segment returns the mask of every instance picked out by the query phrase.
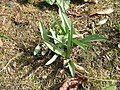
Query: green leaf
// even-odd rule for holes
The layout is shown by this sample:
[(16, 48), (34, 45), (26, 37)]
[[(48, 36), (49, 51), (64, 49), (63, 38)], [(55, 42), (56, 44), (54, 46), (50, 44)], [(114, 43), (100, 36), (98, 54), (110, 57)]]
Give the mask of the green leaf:
[(56, 0), (58, 6), (59, 5), (62, 9), (64, 11), (65, 11), (69, 8), (70, 2), (72, 0)]
[(50, 32), (51, 32), (53, 38), (55, 38), (54, 40), (55, 45), (57, 43), (56, 39), (55, 41), (56, 38), (56, 34), (54, 30), (53, 32), (53, 29), (50, 28)]
[(41, 52), (41, 48), (40, 45), (38, 45), (35, 47), (34, 54), (35, 55), (36, 55), (40, 53)]
[(55, 61), (57, 59), (58, 55), (56, 54), (44, 65), (49, 65)]
[(66, 58), (69, 58), (70, 56), (72, 43), (73, 34), (73, 30), (72, 29), (68, 32), (68, 36), (67, 47), (67, 53)]
[(52, 22), (51, 29), (53, 29), (57, 24), (55, 20)]
[(42, 40), (48, 41), (47, 32), (42, 23), (40, 21), (39, 23), (39, 27), (41, 34), (42, 38), (44, 39)]
[(116, 90), (116, 88), (117, 90), (116, 85), (112, 85), (105, 87), (105, 89), (103, 90)]
[(118, 48), (120, 48), (120, 42), (118, 45)]
[(56, 18), (54, 18), (54, 20), (58, 26), (61, 32), (59, 33), (65, 34), (65, 30), (64, 29), (61, 25), (61, 22)]
[(71, 0), (64, 0), (65, 2), (65, 10), (69, 9), (70, 4)]
[(116, 29), (119, 33), (120, 31), (120, 21), (118, 21), (116, 27), (118, 28)]
[(75, 66), (73, 61), (71, 59), (68, 63), (68, 65), (70, 72), (73, 77), (75, 76)]
[(72, 42), (79, 46), (79, 47), (85, 51), (87, 51), (87, 48), (89, 44), (87, 43), (83, 43), (76, 39), (72, 39)]
[(57, 47), (52, 43), (48, 41), (44, 41), (44, 42), (49, 48), (51, 50), (57, 54), (62, 56), (65, 57), (65, 53), (64, 50), (61, 49)]
[(95, 41), (105, 41), (106, 39), (106, 38), (100, 35), (93, 34), (95, 35), (90, 35), (80, 40), (74, 39), (72, 39), (72, 42), (79, 46), (79, 47), (85, 51), (87, 51), (87, 47), (89, 46), (90, 42)]
[(57, 39), (61, 42), (63, 43), (63, 45), (67, 46), (66, 41), (67, 43), (68, 39), (67, 35), (57, 35)]
[(10, 38), (2, 33), (0, 33), (0, 38), (3, 39), (10, 39)]
[(94, 34), (95, 35), (90, 35), (80, 40), (82, 42), (86, 42), (99, 41), (105, 41), (106, 39), (106, 38), (100, 35)]
[(66, 38), (68, 38), (67, 45), (67, 53), (66, 58), (69, 58), (70, 54), (71, 50), (70, 52), (72, 43), (73, 31), (74, 31), (73, 28), (72, 23), (69, 18), (68, 18), (66, 14), (62, 9), (63, 8), (59, 6), (59, 15), (62, 21), (62, 26), (64, 29), (64, 30), (66, 33), (68, 37)]
[(65, 29), (63, 30), (67, 30), (64, 32), (68, 33), (70, 29), (71, 31), (73, 28), (72, 23), (68, 17), (67, 17), (66, 13), (62, 11), (61, 7), (59, 7), (59, 15), (62, 21), (62, 27)]
[(52, 4), (56, 1), (54, 0), (46, 0), (47, 3), (51, 5), (54, 5)]
[(64, 46), (68, 46), (63, 42), (61, 42), (63, 41), (58, 38), (55, 38), (49, 35), (47, 36), (55, 40), (57, 42), (54, 44), (58, 45), (56, 44), (60, 44)]

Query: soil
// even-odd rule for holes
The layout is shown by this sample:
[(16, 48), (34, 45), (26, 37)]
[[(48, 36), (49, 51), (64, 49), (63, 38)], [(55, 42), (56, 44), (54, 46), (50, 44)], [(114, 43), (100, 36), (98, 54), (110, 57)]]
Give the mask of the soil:
[[(23, 0), (2, 0), (0, 3), (0, 39), (4, 45), (0, 45), (0, 90), (58, 90), (55, 88), (62, 84), (60, 83), (68, 77), (67, 74), (61, 74), (60, 71), (63, 70), (62, 63), (60, 62), (56, 62), (46, 67), (45, 64), (50, 58), (52, 56), (48, 53), (44, 56), (33, 56), (34, 49), (38, 44), (42, 44), (42, 41), (38, 27), (38, 22), (41, 21), (44, 23), (47, 28), (49, 28), (52, 21), (52, 13), (58, 15), (58, 8), (54, 5), (51, 6), (41, 0), (35, 0), (31, 1)], [(120, 0), (98, 0), (99, 2), (98, 4), (86, 2), (81, 2), (77, 1), (72, 1), (70, 7), (69, 11), (73, 12), (73, 14), (68, 14), (73, 23), (75, 27), (76, 32), (84, 35), (84, 36), (93, 34), (94, 33), (107, 37), (107, 42), (96, 42), (92, 43), (92, 47), (90, 47), (87, 53), (83, 51), (78, 47), (74, 47), (71, 57), (77, 61), (79, 65), (85, 68), (85, 70), (89, 72), (86, 76), (89, 78), (86, 84), (85, 82), (80, 90), (104, 90), (105, 87), (110, 85), (115, 82), (118, 88), (120, 88), (120, 61), (120, 48), (118, 48), (118, 43), (120, 43), (120, 32), (117, 31), (117, 25), (120, 20)], [(114, 9), (114, 12), (107, 15), (96, 15), (90, 16), (91, 13), (105, 9), (110, 7)], [(108, 19), (106, 23), (102, 25), (98, 25), (99, 20)]]

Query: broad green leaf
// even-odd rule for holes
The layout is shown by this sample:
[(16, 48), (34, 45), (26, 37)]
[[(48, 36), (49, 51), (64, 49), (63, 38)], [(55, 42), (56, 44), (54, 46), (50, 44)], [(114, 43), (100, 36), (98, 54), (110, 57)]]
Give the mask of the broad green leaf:
[(105, 89), (103, 90), (116, 90), (116, 88), (117, 90), (116, 85), (112, 85), (105, 87)]
[(41, 52), (41, 48), (40, 45), (38, 45), (35, 47), (34, 54), (35, 55), (36, 55), (40, 53)]
[(73, 77), (75, 76), (75, 66), (73, 61), (71, 59), (68, 63), (68, 65), (70, 72)]
[(120, 42), (118, 45), (118, 48), (120, 48)]
[(64, 50), (61, 49), (57, 47), (52, 43), (47, 41), (44, 41), (44, 42), (48, 47), (48, 48), (57, 54), (62, 56), (65, 57), (65, 53)]
[(56, 1), (54, 0), (46, 0), (47, 3), (51, 5)]
[(49, 65), (55, 61), (59, 55), (55, 54), (45, 65)]
[(85, 51), (87, 51), (87, 48), (89, 44), (80, 42), (80, 41), (76, 39), (72, 39), (72, 42), (79, 46), (79, 47)]
[(105, 41), (106, 39), (106, 38), (100, 35), (94, 34), (95, 35), (90, 35), (86, 37), (79, 41), (83, 42), (87, 42), (98, 41)]
[(39, 23), (39, 27), (41, 34), (42, 38), (44, 39), (42, 40), (48, 41), (47, 32), (42, 23), (40, 21)]

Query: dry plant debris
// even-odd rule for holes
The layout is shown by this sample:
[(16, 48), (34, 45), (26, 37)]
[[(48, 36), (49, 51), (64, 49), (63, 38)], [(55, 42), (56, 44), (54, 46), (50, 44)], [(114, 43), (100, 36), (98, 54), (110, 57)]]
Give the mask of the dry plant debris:
[(91, 13), (90, 16), (97, 15), (110, 14), (114, 12), (114, 9), (112, 8), (108, 8), (103, 10), (102, 10)]
[(82, 77), (78, 76), (80, 77), (69, 78), (65, 80), (63, 84), (60, 88), (59, 90), (77, 90), (79, 85), (80, 85), (85, 82), (86, 82), (87, 78), (83, 76)]
[(3, 42), (0, 38), (0, 47), (4, 46), (3, 45)]
[(99, 1), (97, 0), (84, 0), (84, 2), (93, 3), (97, 4)]

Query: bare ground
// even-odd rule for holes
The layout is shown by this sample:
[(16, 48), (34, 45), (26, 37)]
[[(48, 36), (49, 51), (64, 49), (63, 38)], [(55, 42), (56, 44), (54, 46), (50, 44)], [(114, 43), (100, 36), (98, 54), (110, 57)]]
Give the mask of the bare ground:
[[(47, 27), (49, 27), (52, 20), (51, 13), (56, 13), (57, 15), (57, 10), (56, 6), (51, 6), (46, 4), (41, 1), (37, 1), (34, 3), (20, 3), (23, 1), (8, 1), (0, 1), (0, 37), (3, 43), (3, 45), (0, 49), (0, 90), (56, 90), (55, 87), (57, 87), (67, 76), (66, 74), (62, 75), (60, 74), (60, 70), (63, 68), (61, 64), (58, 64), (61, 62), (56, 62), (50, 66), (45, 66), (46, 61), (49, 60), (50, 56), (49, 54), (45, 56), (39, 57), (35, 57), (33, 54), (34, 49), (36, 45), (41, 43), (42, 41), (40, 35), (39, 36), (38, 23), (39, 21), (43, 21)], [(71, 4), (71, 8), (77, 10), (80, 14), (80, 16), (70, 16), (70, 17), (74, 24), (75, 28), (76, 31), (82, 34), (90, 34), (94, 31), (98, 34), (104, 35), (108, 38), (107, 42), (103, 43), (93, 43), (93, 48), (89, 48), (88, 52), (84, 53), (82, 50), (77, 47), (73, 48), (72, 58), (76, 59), (80, 65), (84, 67), (89, 73), (87, 76), (88, 78), (88, 82), (84, 84), (84, 87), (89, 88), (89, 90), (104, 90), (103, 88), (110, 84), (115, 80), (119, 81), (120, 77), (120, 50), (117, 46), (117, 45), (120, 41), (120, 33), (116, 31), (116, 25), (119, 20), (120, 22), (120, 1), (118, 0), (100, 0), (99, 4), (85, 3), (74, 2)], [(101, 15), (89, 16), (91, 12), (95, 11), (96, 10), (100, 10), (109, 7), (114, 8), (114, 12), (112, 14), (106, 15)], [(108, 18), (108, 22), (103, 25), (97, 25), (97, 24), (100, 20), (106, 18)], [(119, 83), (115, 83), (118, 85), (119, 87)]]

